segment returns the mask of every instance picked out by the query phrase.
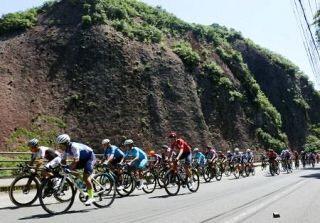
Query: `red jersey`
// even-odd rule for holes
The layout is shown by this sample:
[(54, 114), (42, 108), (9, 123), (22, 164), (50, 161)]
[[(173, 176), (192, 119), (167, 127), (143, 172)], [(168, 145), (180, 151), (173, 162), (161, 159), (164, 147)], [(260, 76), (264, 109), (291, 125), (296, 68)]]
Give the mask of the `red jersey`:
[(267, 154), (266, 154), (269, 159), (273, 159), (277, 158), (277, 153), (273, 151), (272, 152), (268, 151)]
[(171, 145), (171, 147), (173, 150), (176, 149), (183, 149), (183, 152), (186, 153), (191, 152), (191, 148), (183, 139), (179, 139)]

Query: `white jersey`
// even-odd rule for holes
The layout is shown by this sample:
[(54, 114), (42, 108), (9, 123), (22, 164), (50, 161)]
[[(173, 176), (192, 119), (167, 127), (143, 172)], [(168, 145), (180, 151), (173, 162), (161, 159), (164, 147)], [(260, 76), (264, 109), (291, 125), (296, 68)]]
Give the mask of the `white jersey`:
[(31, 158), (33, 161), (39, 159), (44, 159), (45, 157), (45, 152), (47, 149), (51, 149), (50, 148), (42, 146), (40, 146), (39, 149), (39, 151), (35, 153), (32, 153), (32, 158)]

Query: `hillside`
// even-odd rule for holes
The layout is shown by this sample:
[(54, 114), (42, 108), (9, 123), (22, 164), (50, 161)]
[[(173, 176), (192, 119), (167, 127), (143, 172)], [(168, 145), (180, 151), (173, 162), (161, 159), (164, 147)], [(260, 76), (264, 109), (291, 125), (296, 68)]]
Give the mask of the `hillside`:
[[(311, 135), (313, 140), (317, 141), (317, 125), (319, 121), (319, 95), (296, 67), (277, 55), (262, 49), (242, 37), (240, 33), (216, 25), (210, 26), (195, 25), (186, 23), (160, 8), (153, 8), (143, 3), (132, 0), (63, 0), (47, 3), (42, 7), (21, 13), (9, 14), (0, 19), (0, 69), (2, 77), (0, 83), (0, 136), (2, 149), (7, 139), (18, 128), (32, 128), (34, 121), (40, 116), (60, 117), (67, 125), (58, 131), (67, 131), (74, 139), (89, 143), (97, 149), (102, 138), (109, 137), (118, 144), (123, 136), (133, 138), (140, 147), (147, 148), (167, 143), (167, 134), (174, 129), (194, 146), (202, 146), (213, 144), (225, 150), (237, 146), (244, 147), (283, 148), (288, 142), (291, 147), (301, 149)], [(281, 58), (274, 63), (274, 57)]]

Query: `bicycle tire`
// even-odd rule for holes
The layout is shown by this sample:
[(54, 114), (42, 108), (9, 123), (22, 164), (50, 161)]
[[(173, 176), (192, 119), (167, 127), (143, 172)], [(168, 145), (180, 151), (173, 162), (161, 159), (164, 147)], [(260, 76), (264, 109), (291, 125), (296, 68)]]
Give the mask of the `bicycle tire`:
[[(166, 174), (165, 179), (165, 184), (164, 188), (168, 195), (173, 196), (177, 195), (180, 189), (181, 183), (180, 179), (178, 175), (178, 174), (173, 171), (169, 170)], [(173, 189), (172, 191), (170, 190)], [(175, 188), (176, 186), (176, 190)]]
[(157, 180), (155, 176), (155, 174), (150, 171), (146, 171), (145, 173), (144, 171), (143, 178), (143, 182), (142, 182), (144, 185), (142, 189), (145, 193), (149, 194), (153, 192), (154, 192), (155, 188), (156, 188)]
[(187, 183), (187, 186), (190, 191), (194, 193), (198, 191), (200, 184), (200, 178), (198, 172), (195, 170), (193, 169), (191, 170), (192, 174), (193, 187), (191, 189), (189, 183)]
[(121, 189), (116, 189), (117, 193), (122, 197), (125, 197), (130, 195), (134, 190), (135, 186), (135, 182), (133, 176), (127, 172), (124, 172), (122, 175), (122, 184), (124, 188), (120, 190)]
[[(48, 213), (52, 215), (62, 214), (68, 211), (72, 206), (74, 202), (76, 191), (72, 183), (69, 179), (66, 179), (66, 180), (62, 186), (62, 184), (60, 185), (58, 190), (55, 190), (52, 186), (52, 179), (57, 178), (55, 175), (44, 180), (40, 186), (39, 200), (40, 202), (41, 207)], [(59, 211), (53, 211), (53, 210), (49, 208), (52, 207), (52, 203), (50, 201), (48, 206), (45, 202), (44, 199), (48, 197), (51, 197), (53, 194), (54, 199), (59, 202), (61, 203), (61, 204), (57, 206), (61, 207), (63, 205), (60, 205), (67, 202), (64, 201), (68, 201), (70, 202), (66, 207)], [(61, 196), (57, 194), (61, 187), (63, 188), (63, 193), (66, 187), (71, 190), (71, 195), (69, 199), (57, 199), (57, 196)]]
[[(104, 208), (108, 207), (114, 202), (116, 195), (116, 184), (114, 178), (108, 174), (104, 173), (100, 173), (95, 175), (92, 182), (95, 196), (95, 202), (93, 202), (94, 205), (99, 208)], [(99, 202), (97, 200), (98, 198)]]
[[(14, 194), (16, 190), (17, 187), (22, 187), (21, 189), (22, 194), (26, 194), (26, 193), (22, 191), (25, 189), (26, 185), (19, 185), (19, 181), (27, 180), (27, 183), (32, 176), (19, 176), (15, 178), (11, 184), (9, 190), (9, 196), (12, 203), (19, 207), (23, 207), (30, 206), (36, 201), (39, 195), (40, 183), (38, 179), (39, 178), (33, 177), (33, 178), (29, 184), (34, 185), (35, 185), (36, 192), (33, 197), (33, 195), (31, 195), (30, 201), (29, 198), (27, 202), (25, 202), (19, 201), (17, 197)], [(28, 192), (27, 193), (29, 194), (30, 189), (28, 190), (27, 188)]]
[(204, 177), (205, 182), (209, 183), (211, 180), (211, 168), (208, 166), (206, 166), (204, 170), (203, 179)]

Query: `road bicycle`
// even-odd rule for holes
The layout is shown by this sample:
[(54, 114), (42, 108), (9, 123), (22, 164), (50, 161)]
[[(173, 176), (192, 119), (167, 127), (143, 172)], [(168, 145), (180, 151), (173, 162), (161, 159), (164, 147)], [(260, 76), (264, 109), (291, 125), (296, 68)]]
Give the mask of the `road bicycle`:
[[(70, 209), (74, 202), (77, 191), (79, 191), (79, 197), (82, 202), (86, 202), (88, 198), (87, 190), (77, 183), (80, 180), (75, 176), (75, 172), (68, 169), (64, 166), (59, 166), (60, 170), (59, 173), (44, 180), (40, 187), (39, 197), (40, 203), (43, 209), (50, 214), (54, 215), (64, 213)], [(92, 181), (94, 193), (94, 200), (93, 205), (99, 208), (109, 207), (114, 201), (116, 196), (116, 186), (114, 178), (108, 174), (104, 173), (99, 173), (93, 175)]]
[(191, 178), (188, 177), (181, 163), (179, 166), (177, 161), (172, 161), (170, 164), (170, 168), (165, 175), (164, 180), (165, 178), (165, 183), (164, 188), (168, 195), (173, 196), (177, 195), (178, 194), (181, 187), (186, 187), (190, 190), (188, 191), (194, 192), (198, 191), (200, 184), (199, 175), (195, 169), (191, 167)]

